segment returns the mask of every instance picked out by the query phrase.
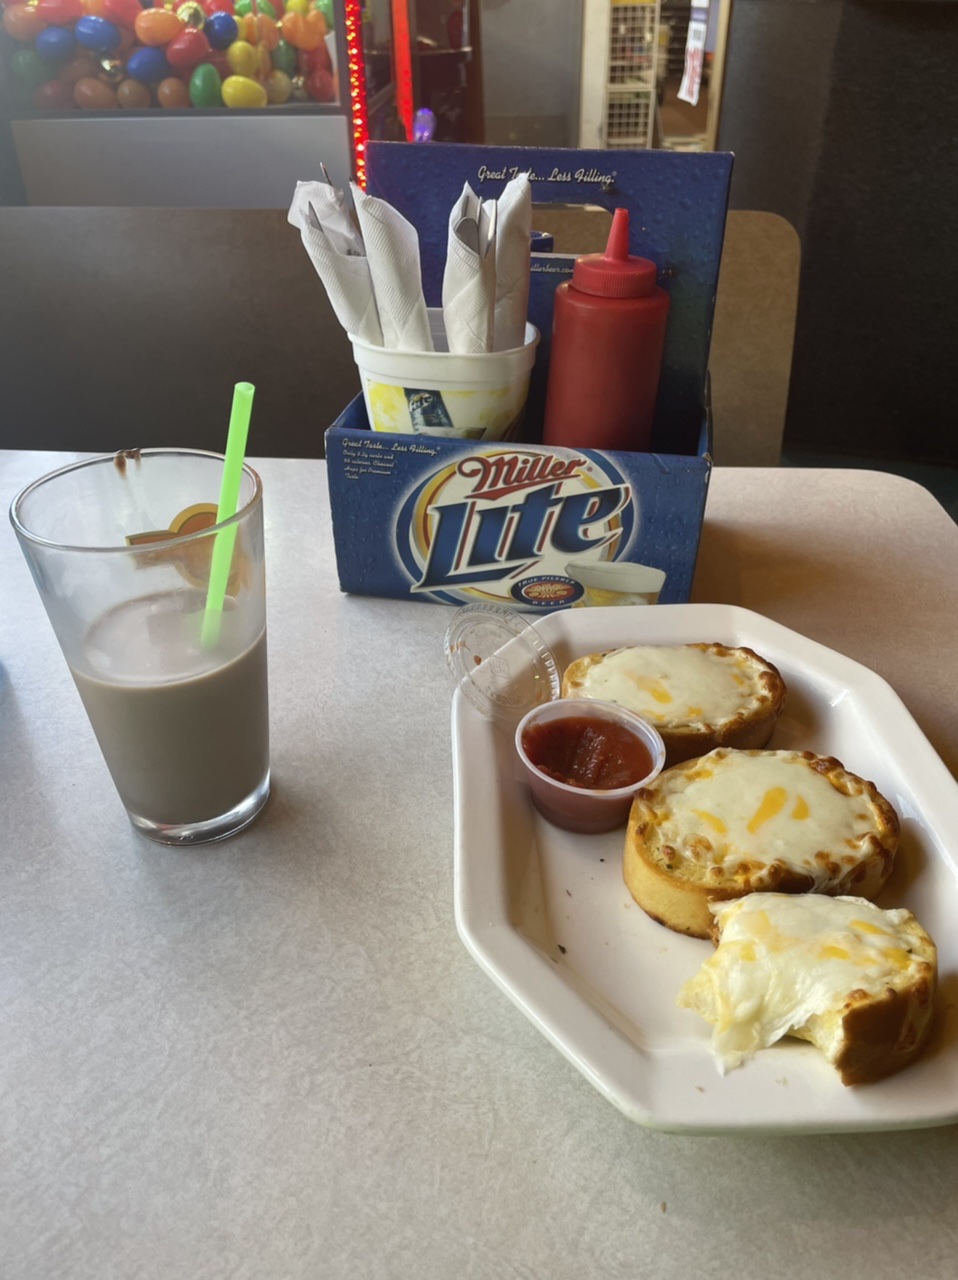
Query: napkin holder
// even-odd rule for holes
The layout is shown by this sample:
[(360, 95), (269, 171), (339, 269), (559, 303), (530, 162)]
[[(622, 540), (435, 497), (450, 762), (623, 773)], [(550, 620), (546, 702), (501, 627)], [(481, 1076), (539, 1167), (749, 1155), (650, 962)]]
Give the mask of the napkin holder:
[[(548, 367), (554, 291), (571, 273), (574, 256), (536, 253), (531, 274), (529, 319), (542, 333), (521, 438), (493, 443), (370, 431), (362, 396), (355, 398), (326, 433), (327, 472), (340, 586), (344, 592), (460, 604), (480, 600), (538, 612), (580, 604), (682, 603), (689, 599), (711, 467), (707, 364), (733, 157), (716, 153), (624, 152), (375, 143), (369, 147), (369, 191), (388, 200), (416, 226), (420, 236), (425, 298), (430, 307), (440, 302), (447, 214), (467, 179), (482, 197), (498, 196), (514, 172), (531, 171), (534, 202), (629, 208), (631, 252), (654, 260), (671, 306), (651, 454), (548, 448), (538, 442)], [(650, 571), (603, 569), (598, 580), (589, 566), (634, 565)], [(643, 577), (661, 585), (642, 591)]]

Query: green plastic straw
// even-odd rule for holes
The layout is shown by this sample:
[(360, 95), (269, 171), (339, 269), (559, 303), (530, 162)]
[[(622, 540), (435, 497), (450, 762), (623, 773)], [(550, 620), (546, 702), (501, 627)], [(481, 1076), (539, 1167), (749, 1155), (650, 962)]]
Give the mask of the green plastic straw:
[[(235, 385), (216, 520), (218, 524), (235, 516), (237, 509), (255, 387), (251, 383), (241, 382)], [(205, 648), (213, 647), (218, 642), (237, 529), (235, 525), (216, 534), (212, 558), (209, 584), (201, 635), (201, 645)]]

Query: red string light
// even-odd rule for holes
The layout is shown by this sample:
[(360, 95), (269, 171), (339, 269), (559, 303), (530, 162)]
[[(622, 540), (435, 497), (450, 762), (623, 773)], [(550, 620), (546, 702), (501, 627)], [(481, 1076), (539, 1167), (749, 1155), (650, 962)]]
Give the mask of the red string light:
[(347, 64), (352, 130), (352, 139), (355, 175), (357, 184), (365, 191), (366, 185), (366, 148), (369, 134), (366, 92), (365, 63), (362, 42), (362, 31), (361, 0), (345, 0), (345, 14), (344, 19), (347, 50)]

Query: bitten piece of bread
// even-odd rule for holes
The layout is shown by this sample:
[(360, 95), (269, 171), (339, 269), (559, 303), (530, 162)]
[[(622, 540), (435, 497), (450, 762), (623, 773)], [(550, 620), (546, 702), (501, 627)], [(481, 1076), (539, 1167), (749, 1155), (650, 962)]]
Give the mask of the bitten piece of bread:
[(908, 909), (881, 910), (861, 897), (754, 893), (736, 901), (713, 904), (716, 950), (678, 994), (678, 1005), (698, 1013), (714, 1026), (711, 1047), (722, 1075), (788, 1034), (811, 1042), (826, 1056), (847, 1086), (876, 1082), (910, 1064), (922, 1050), (931, 1027), (937, 979), (936, 945)]

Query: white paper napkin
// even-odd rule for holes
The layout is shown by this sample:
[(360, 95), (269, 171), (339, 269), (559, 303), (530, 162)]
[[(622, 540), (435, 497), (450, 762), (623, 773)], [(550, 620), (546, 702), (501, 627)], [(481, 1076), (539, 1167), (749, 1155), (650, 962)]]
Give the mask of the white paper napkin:
[(532, 201), (531, 186), (527, 174), (520, 174), (509, 181), (498, 201), (498, 223), (496, 245), (496, 289), (494, 351), (510, 350), (524, 345), (529, 293), (532, 216)]
[(317, 182), (298, 182), (288, 216), (289, 223), (299, 228), (304, 246), (324, 286), (336, 316), (347, 332), (372, 345), (383, 346), (383, 337), (369, 264), (362, 242), (346, 208), (343, 193), (330, 185)]
[(481, 201), (467, 182), (449, 217), (447, 254), (442, 289), (443, 319), (450, 352), (458, 354), (486, 353), (493, 350), (495, 331), (497, 209), (495, 201)]
[(422, 288), (418, 233), (413, 226), (396, 210), (385, 201), (368, 195), (352, 183), (352, 191), (369, 266), (385, 347), (411, 351), (433, 351), (433, 346)]

